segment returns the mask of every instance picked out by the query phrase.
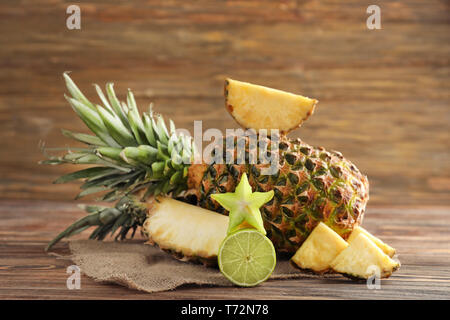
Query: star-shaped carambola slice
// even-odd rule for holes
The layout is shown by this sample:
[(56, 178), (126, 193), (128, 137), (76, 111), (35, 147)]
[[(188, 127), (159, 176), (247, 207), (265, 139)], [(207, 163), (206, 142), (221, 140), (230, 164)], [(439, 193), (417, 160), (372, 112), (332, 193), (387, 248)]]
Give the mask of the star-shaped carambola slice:
[(229, 211), (229, 217), (228, 234), (229, 234), (239, 229), (243, 224), (254, 228), (265, 235), (266, 233), (260, 211), (260, 207), (272, 199), (274, 194), (273, 190), (266, 192), (252, 192), (246, 173), (241, 176), (240, 182), (233, 193), (212, 194), (211, 197), (215, 200), (227, 210)]

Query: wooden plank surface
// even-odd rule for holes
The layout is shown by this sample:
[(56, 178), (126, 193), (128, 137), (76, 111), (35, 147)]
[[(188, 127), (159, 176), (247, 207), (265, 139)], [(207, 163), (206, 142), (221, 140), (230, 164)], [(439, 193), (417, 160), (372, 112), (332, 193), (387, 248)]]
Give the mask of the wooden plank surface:
[[(82, 275), (80, 290), (67, 290), (66, 285), (66, 269), (71, 263), (46, 254), (43, 250), (47, 241), (66, 225), (83, 214), (74, 203), (67, 203), (36, 201), (4, 201), (0, 208), (2, 219), (0, 226), (0, 299), (193, 299), (450, 299), (450, 208), (369, 208), (365, 218), (364, 225), (368, 230), (379, 236), (397, 249), (403, 266), (391, 278), (381, 281), (381, 290), (369, 290), (365, 283), (356, 283), (342, 277), (327, 279), (318, 278), (305, 275), (303, 279), (269, 281), (255, 288), (234, 288), (189, 286), (168, 292), (148, 294), (128, 289), (118, 285), (98, 283)], [(67, 245), (63, 243), (57, 246), (55, 252), (68, 255)]]
[(90, 98), (95, 98), (92, 82), (103, 84), (115, 80), (117, 91), (123, 99), (127, 88), (133, 88), (142, 111), (152, 101), (156, 103), (156, 110), (172, 118), (179, 127), (192, 129), (193, 121), (202, 119), (204, 128), (235, 129), (236, 125), (223, 106), (222, 87), (226, 76), (300, 93), (320, 100), (316, 113), (294, 134), (309, 143), (340, 151), (368, 175), (371, 185), (371, 203), (378, 205), (450, 205), (450, 150), (449, 73), (450, 41), (449, 2), (436, 0), (385, 1), (381, 2), (382, 30), (369, 31), (365, 26), (367, 2), (354, 0), (300, 1), (84, 1), (80, 3), (82, 23), (81, 30), (69, 30), (65, 27), (66, 9), (70, 2), (58, 0), (25, 1), (7, 0), (0, 4), (0, 194), (0, 199), (42, 199), (63, 201), (76, 195), (75, 184), (55, 188), (49, 183), (70, 168), (36, 165), (43, 157), (38, 148), (39, 141), (44, 140), (48, 146), (67, 146), (70, 142), (60, 134), (60, 128), (85, 131), (84, 125), (77, 119), (63, 97), (65, 90), (61, 75), (64, 70), (73, 70), (72, 76)]

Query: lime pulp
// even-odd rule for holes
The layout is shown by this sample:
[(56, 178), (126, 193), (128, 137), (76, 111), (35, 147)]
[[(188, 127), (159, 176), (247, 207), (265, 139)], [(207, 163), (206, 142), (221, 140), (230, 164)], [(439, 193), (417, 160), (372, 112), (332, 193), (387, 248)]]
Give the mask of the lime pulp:
[(265, 236), (255, 229), (242, 229), (231, 234), (226, 237), (219, 248), (218, 259), (219, 268), (226, 278), (236, 285), (241, 286), (255, 286), (267, 280), (275, 268), (276, 262), (276, 254), (272, 242)]

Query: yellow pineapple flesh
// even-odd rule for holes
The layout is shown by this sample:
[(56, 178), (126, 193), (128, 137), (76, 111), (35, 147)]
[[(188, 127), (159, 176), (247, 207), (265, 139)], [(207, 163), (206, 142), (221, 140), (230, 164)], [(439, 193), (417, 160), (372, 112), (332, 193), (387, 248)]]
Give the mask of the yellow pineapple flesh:
[(224, 215), (205, 209), (166, 197), (163, 197), (148, 204), (149, 209), (148, 216), (143, 225), (143, 231), (149, 238), (149, 243), (156, 244), (162, 249), (170, 252), (182, 260), (196, 260), (194, 258), (214, 260), (217, 256), (221, 242), (226, 237), (229, 217)]
[(373, 242), (386, 254), (390, 257), (392, 258), (395, 254), (396, 250), (378, 238), (369, 233), (368, 231), (363, 228), (358, 226), (359, 227), (354, 228), (354, 229), (351, 234), (347, 241), (349, 243), (350, 243), (355, 239), (356, 239), (359, 234), (363, 234), (367, 237)]
[(400, 267), (400, 263), (393, 260), (387, 255), (373, 242), (361, 232), (349, 245), (345, 250), (344, 250), (332, 261), (331, 266), (333, 270), (352, 278), (363, 279), (367, 279), (373, 275), (378, 269), (380, 278), (387, 278)]
[(282, 132), (286, 133), (298, 127), (312, 114), (317, 103), (317, 100), (270, 88), (230, 79), (225, 80), (225, 101), (227, 109), (237, 122), (245, 129), (251, 128), (256, 130), (263, 129), (277, 129)]
[(348, 245), (346, 241), (334, 231), (323, 223), (321, 221), (312, 232), (296, 253), (291, 260), (301, 269), (313, 271), (317, 273), (324, 273), (329, 271), (331, 263), (338, 254), (345, 249)]

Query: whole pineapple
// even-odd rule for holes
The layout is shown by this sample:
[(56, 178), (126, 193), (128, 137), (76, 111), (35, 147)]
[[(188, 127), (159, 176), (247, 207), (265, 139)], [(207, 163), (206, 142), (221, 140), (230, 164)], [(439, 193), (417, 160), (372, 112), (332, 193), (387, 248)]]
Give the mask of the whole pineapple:
[[(221, 213), (227, 213), (209, 196), (214, 193), (233, 192), (244, 171), (248, 175), (250, 184), (255, 191), (275, 191), (275, 197), (261, 209), (268, 236), (278, 251), (295, 252), (318, 223), (322, 221), (346, 239), (354, 227), (361, 223), (368, 197), (368, 181), (351, 162), (347, 160), (338, 152), (329, 152), (322, 148), (311, 147), (298, 139), (294, 140), (288, 138), (283, 134), (274, 138), (264, 138), (257, 148), (263, 147), (267, 154), (277, 153), (277, 169), (274, 175), (261, 174), (261, 169), (268, 165), (260, 162), (240, 164), (225, 164), (218, 161), (208, 164), (191, 164), (195, 151), (192, 138), (175, 134), (175, 127), (171, 120), (168, 131), (162, 116), (153, 114), (152, 110), (140, 116), (133, 95), (129, 90), (126, 103), (118, 101), (111, 84), (107, 84), (107, 99), (97, 85), (96, 88), (104, 107), (93, 104), (82, 94), (66, 73), (64, 75), (68, 89), (72, 97), (66, 97), (75, 111), (96, 136), (63, 131), (65, 135), (85, 143), (87, 147), (69, 151), (61, 157), (49, 157), (48, 164), (93, 164), (97, 166), (69, 174), (58, 179), (56, 184), (79, 179), (85, 179), (80, 196), (107, 190), (101, 200), (110, 201), (119, 200), (114, 208), (91, 206), (86, 208), (90, 215), (76, 222), (60, 234), (49, 244), (48, 249), (61, 239), (82, 231), (91, 226), (98, 226), (90, 236), (95, 239), (104, 239), (107, 234), (117, 232), (117, 238), (125, 238), (130, 230), (134, 231), (143, 224), (147, 213), (146, 200), (159, 195), (167, 195)], [(245, 160), (253, 152), (249, 137), (241, 137), (245, 143)], [(225, 149), (223, 154), (230, 152), (236, 157), (235, 143), (231, 150)]]
[(209, 196), (214, 193), (233, 192), (243, 172), (247, 173), (250, 184), (255, 191), (264, 191), (274, 190), (275, 195), (271, 201), (262, 207), (261, 211), (269, 237), (273, 242), (278, 251), (295, 252), (319, 222), (323, 221), (344, 238), (348, 237), (354, 227), (361, 223), (368, 196), (368, 185), (367, 178), (350, 162), (337, 152), (329, 152), (322, 148), (314, 148), (297, 139), (291, 140), (282, 135), (279, 142), (279, 155), (278, 172), (273, 175), (261, 175), (261, 165), (215, 164), (208, 165), (204, 164), (190, 166), (188, 173), (188, 186), (190, 194), (194, 194), (198, 205), (211, 210), (225, 213), (221, 207)]

